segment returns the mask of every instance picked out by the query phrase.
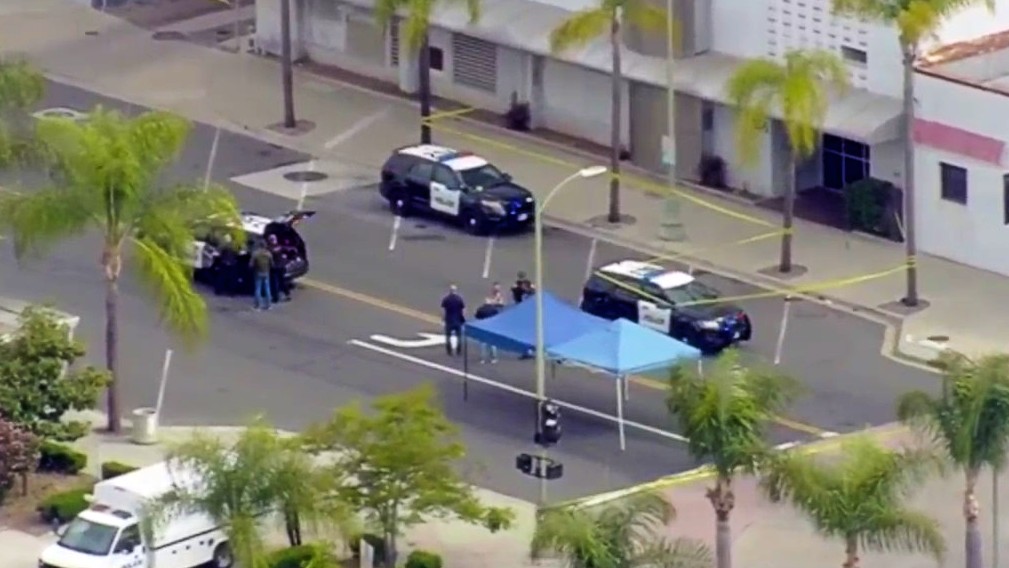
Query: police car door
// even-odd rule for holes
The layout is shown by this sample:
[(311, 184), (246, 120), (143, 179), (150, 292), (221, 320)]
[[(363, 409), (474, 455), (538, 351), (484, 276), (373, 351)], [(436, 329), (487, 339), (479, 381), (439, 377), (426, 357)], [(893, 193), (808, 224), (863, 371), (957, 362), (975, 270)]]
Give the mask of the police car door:
[(430, 184), (430, 207), (435, 211), (454, 217), (459, 215), (462, 191), (461, 184), (455, 174), (447, 166), (437, 166), (434, 171), (432, 180)]
[(420, 160), (411, 169), (406, 176), (406, 183), (409, 198), (414, 206), (417, 206), (423, 209), (429, 209), (431, 202), (431, 182), (434, 168), (434, 164), (428, 161)]
[(671, 306), (663, 298), (663, 292), (656, 286), (645, 284), (641, 287), (643, 295), (637, 302), (638, 316), (637, 324), (668, 335), (671, 331), (672, 313)]

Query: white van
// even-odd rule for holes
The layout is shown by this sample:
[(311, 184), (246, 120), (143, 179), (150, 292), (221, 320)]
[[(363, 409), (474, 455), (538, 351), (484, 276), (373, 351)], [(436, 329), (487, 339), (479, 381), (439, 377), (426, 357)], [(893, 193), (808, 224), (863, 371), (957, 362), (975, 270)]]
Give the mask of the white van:
[(44, 550), (39, 558), (39, 568), (191, 568), (209, 563), (215, 568), (232, 568), (233, 556), (223, 530), (206, 515), (190, 514), (168, 519), (158, 527), (152, 543), (145, 542), (139, 524), (144, 505), (168, 492), (177, 484), (184, 487), (192, 487), (175, 468), (170, 471), (166, 461), (95, 484), (90, 506), (67, 525), (58, 530), (59, 540)]

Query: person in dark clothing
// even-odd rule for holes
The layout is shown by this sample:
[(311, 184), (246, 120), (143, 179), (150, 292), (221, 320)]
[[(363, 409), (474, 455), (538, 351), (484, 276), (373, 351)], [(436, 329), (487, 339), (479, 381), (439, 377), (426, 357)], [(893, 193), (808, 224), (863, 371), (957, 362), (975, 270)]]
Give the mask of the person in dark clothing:
[[(503, 308), (505, 303), (498, 283), (493, 284), (490, 295), (484, 300), (484, 304), (479, 307), (474, 314), (475, 319), (479, 320), (488, 319), (497, 315)], [(480, 363), (483, 364), (489, 359), (491, 364), (497, 363), (497, 347), (490, 344), (480, 343)]]
[(254, 286), (254, 305), (256, 310), (269, 310), (272, 302), (270, 284), (270, 277), (273, 266), (273, 259), (271, 254), (267, 248), (263, 245), (258, 245), (250, 258), (250, 265), (253, 270)]
[(267, 239), (269, 251), (272, 257), (272, 264), (270, 276), (270, 282), (271, 292), (276, 301), (290, 301), (291, 297), (291, 283), (286, 277), (286, 269), (288, 257), (288, 252), (287, 248), (279, 244), (276, 235), (269, 235)]
[(523, 301), (535, 293), (535, 288), (531, 281), (527, 277), (526, 272), (518, 272), (516, 281), (511, 290), (514, 302), (519, 303)]
[(226, 295), (231, 296), (235, 294), (238, 288), (239, 281), (238, 268), (238, 254), (235, 248), (232, 238), (230, 234), (225, 234), (221, 239), (218, 248), (216, 261), (214, 265), (214, 293), (218, 295)]
[[(449, 356), (461, 354), (462, 344), (462, 327), (465, 322), (465, 303), (463, 299), (459, 294), (456, 286), (451, 284), (449, 292), (442, 300), (441, 305), (443, 312), (443, 320), (445, 332), (445, 340), (446, 350)], [(452, 340), (453, 334), (457, 340), (455, 349), (453, 354)]]

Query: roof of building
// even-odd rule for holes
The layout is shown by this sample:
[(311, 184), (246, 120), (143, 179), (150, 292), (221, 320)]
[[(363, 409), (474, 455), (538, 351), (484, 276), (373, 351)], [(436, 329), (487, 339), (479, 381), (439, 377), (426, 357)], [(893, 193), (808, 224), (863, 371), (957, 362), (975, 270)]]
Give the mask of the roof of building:
[(932, 50), (922, 56), (916, 64), (918, 70), (927, 74), (949, 79), (957, 82), (1007, 94), (1009, 94), (1009, 29), (969, 40), (947, 44)]
[(480, 167), (488, 164), (487, 160), (468, 152), (461, 152), (451, 148), (440, 146), (427, 144), (400, 148), (399, 153), (420, 157), (424, 159), (441, 163), (456, 171), (471, 169)]
[(669, 270), (661, 266), (639, 261), (625, 260), (603, 266), (599, 270), (605, 273), (613, 274), (653, 283), (663, 289), (667, 290), (684, 286), (694, 281), (694, 277), (686, 272)]

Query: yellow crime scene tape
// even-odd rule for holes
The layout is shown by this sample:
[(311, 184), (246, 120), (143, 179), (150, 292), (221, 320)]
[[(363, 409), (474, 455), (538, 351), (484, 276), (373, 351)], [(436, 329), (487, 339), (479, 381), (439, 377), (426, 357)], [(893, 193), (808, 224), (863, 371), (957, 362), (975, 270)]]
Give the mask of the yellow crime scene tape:
[[(625, 174), (614, 175), (611, 173), (610, 177), (626, 182), (648, 192), (662, 196), (673, 194), (684, 200), (709, 209), (731, 218), (765, 227), (775, 227), (776, 225), (762, 219), (749, 215), (712, 203), (675, 187), (671, 188), (665, 185), (637, 176)], [(452, 134), (486, 145), (535, 159), (542, 162), (573, 169), (580, 168), (584, 165), (521, 148), (509, 143), (489, 137), (477, 135), (439, 123), (436, 121), (457, 117), (465, 113), (461, 111), (448, 111), (438, 118), (430, 117), (423, 122), (434, 129)], [(453, 112), (458, 112), (458, 114), (447, 116)]]
[(668, 262), (687, 262), (683, 260), (686, 257), (692, 257), (697, 258), (703, 253), (709, 253), (716, 250), (720, 250), (753, 243), (781, 236), (790, 233), (790, 230), (777, 230), (749, 237), (736, 241), (721, 243), (706, 247), (699, 247), (681, 252), (671, 255), (658, 255), (650, 258), (644, 261), (645, 263)]

